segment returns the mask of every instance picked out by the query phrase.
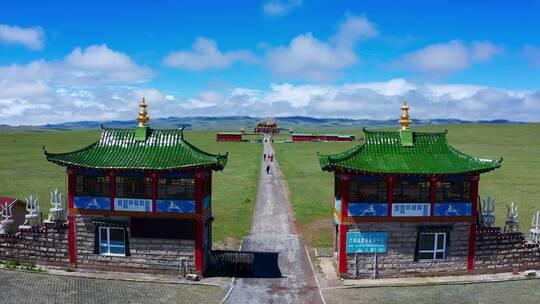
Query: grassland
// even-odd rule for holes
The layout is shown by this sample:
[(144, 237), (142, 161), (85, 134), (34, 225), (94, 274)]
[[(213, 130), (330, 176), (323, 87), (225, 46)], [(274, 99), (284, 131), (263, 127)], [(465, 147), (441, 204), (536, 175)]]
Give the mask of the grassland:
[[(467, 124), (463, 125), (432, 126), (415, 128), (417, 130), (428, 131), (449, 129), (448, 139), (451, 145), (468, 154), (479, 157), (497, 159), (503, 156), (504, 160), (500, 169), (482, 175), (480, 182), (480, 197), (492, 196), (496, 201), (496, 225), (504, 225), (507, 204), (512, 200), (518, 203), (522, 231), (526, 231), (530, 225), (532, 213), (540, 209), (540, 124), (512, 125), (497, 125)], [(311, 246), (331, 246), (331, 221), (333, 194), (333, 173), (322, 172), (316, 158), (316, 152), (327, 153), (334, 153), (353, 147), (357, 143), (311, 143), (275, 144), (276, 155), (291, 192), (291, 200), (299, 228)], [(335, 130), (336, 133), (351, 133), (351, 130), (343, 131)], [(352, 132), (358, 136), (360, 132)]]
[[(428, 131), (449, 129), (448, 137), (451, 144), (465, 153), (484, 158), (504, 158), (502, 168), (482, 175), (480, 182), (481, 197), (492, 196), (496, 201), (497, 225), (504, 225), (506, 209), (504, 205), (513, 200), (519, 204), (522, 231), (528, 229), (532, 213), (540, 208), (539, 194), (540, 190), (540, 124), (514, 125), (456, 125), (421, 127), (415, 129)], [(23, 198), (31, 194), (39, 197), (45, 211), (48, 207), (49, 190), (57, 188), (65, 192), (66, 186), (65, 168), (45, 162), (41, 146), (52, 152), (69, 151), (83, 147), (97, 140), (100, 131), (59, 131), (27, 132), (0, 132), (0, 196), (11, 196)], [(216, 143), (215, 132), (186, 131), (186, 139), (205, 150), (215, 153), (229, 152), (229, 162), (225, 170), (214, 174), (213, 208), (214, 218), (214, 238), (218, 246), (234, 248), (237, 241), (248, 232), (257, 188), (262, 145), (246, 143)], [(275, 143), (274, 147), (280, 166), (289, 186), (294, 212), (301, 231), (311, 246), (328, 246), (331, 242), (331, 221), (333, 186), (333, 174), (321, 171), (315, 152), (330, 153), (342, 151), (359, 143), (349, 143)], [(340, 133), (350, 134), (351, 130), (341, 130), (324, 131), (307, 130), (303, 132)], [(359, 137), (362, 131), (351, 132)]]
[[(100, 131), (51, 131), (37, 132), (0, 132), (0, 196), (24, 198), (29, 195), (38, 195), (43, 211), (49, 210), (49, 192), (55, 188), (65, 193), (66, 185), (66, 173), (65, 168), (47, 162), (42, 151), (44, 145), (49, 152), (59, 152), (70, 151), (81, 148), (96, 141), (99, 137)], [(186, 132), (186, 139), (204, 150), (214, 153), (220, 153), (229, 152), (229, 161), (224, 171), (214, 173), (213, 190), (214, 239), (218, 246), (236, 248), (236, 243), (249, 229), (252, 211), (257, 190), (260, 159), (262, 152), (262, 145), (243, 143), (216, 143), (215, 138), (215, 132)]]

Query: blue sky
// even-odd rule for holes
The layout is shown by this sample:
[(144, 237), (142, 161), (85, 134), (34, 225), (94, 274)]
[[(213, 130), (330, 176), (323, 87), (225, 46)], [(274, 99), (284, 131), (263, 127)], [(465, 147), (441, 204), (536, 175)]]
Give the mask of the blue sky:
[(157, 2), (139, 1), (109, 3), (113, 1), (62, 2), (12, 1), (3, 4), (0, 16), (0, 123), (16, 125), (85, 120), (129, 119), (134, 117), (138, 97), (147, 96), (153, 117), (202, 115), (207, 116), (242, 115), (264, 116), (295, 115), (383, 119), (397, 117), (400, 102), (404, 97), (410, 101), (413, 118), (436, 118), (540, 120), (540, 35), (536, 32), (540, 27), (540, 2), (466, 1), (342, 1), (267, 0), (257, 1), (176, 3), (172, 1)]

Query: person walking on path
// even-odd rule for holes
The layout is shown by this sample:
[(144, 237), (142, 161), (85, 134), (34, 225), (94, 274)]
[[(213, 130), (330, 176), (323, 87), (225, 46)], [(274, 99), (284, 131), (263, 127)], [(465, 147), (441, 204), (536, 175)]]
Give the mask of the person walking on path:
[(270, 165), (267, 165), (266, 170), (267, 174), (269, 174), (270, 170)]
[(263, 158), (265, 162), (266, 160), (266, 154), (263, 154)]
[(270, 161), (273, 162), (273, 154), (271, 154), (270, 157)]

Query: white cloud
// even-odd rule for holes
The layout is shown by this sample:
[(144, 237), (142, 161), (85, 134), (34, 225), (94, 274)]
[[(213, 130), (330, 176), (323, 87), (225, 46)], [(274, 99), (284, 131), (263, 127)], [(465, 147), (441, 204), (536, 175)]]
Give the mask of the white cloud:
[(280, 16), (288, 14), (291, 11), (301, 6), (302, 4), (302, 0), (268, 0), (263, 6), (263, 10), (266, 15), (275, 16)]
[(406, 54), (394, 62), (395, 67), (403, 67), (415, 71), (421, 72), (425, 74), (437, 76), (444, 76), (464, 70), (473, 64), (479, 62), (487, 62), (497, 55), (503, 52), (503, 48), (487, 41), (477, 42), (473, 42), (469, 44), (463, 42), (459, 40), (452, 40), (446, 43), (433, 44), (414, 52)]
[(24, 28), (17, 26), (12, 26), (4, 24), (0, 24), (0, 42), (8, 44), (19, 44), (24, 46), (32, 50), (39, 50), (43, 48), (44, 44), (45, 35), (43, 29), (40, 27), (34, 27)]
[(212, 69), (220, 69), (228, 67), (237, 62), (252, 63), (256, 61), (255, 57), (251, 52), (244, 50), (238, 50), (225, 52), (219, 51), (217, 44), (214, 40), (202, 37), (197, 37), (190, 50), (182, 50), (174, 52), (166, 56), (163, 61), (165, 65), (176, 68), (197, 71)]
[(411, 106), (411, 116), (413, 120), (442, 118), (447, 119), (478, 120), (505, 119), (521, 121), (538, 121), (540, 114), (540, 91), (514, 91), (482, 86), (459, 84), (415, 84), (403, 79), (394, 79), (386, 82), (351, 83), (340, 85), (296, 85), (288, 83), (272, 84), (266, 90), (246, 88), (241, 87), (222, 91), (204, 91), (185, 99), (170, 92), (164, 92), (154, 88), (143, 88), (135, 86), (102, 86), (95, 88), (76, 88), (70, 87), (54, 89), (34, 90), (32, 95), (0, 95), (0, 124), (41, 124), (67, 121), (96, 120), (132, 120), (136, 118), (138, 100), (143, 96), (147, 97), (151, 118), (178, 116), (226, 116), (239, 115), (264, 117), (269, 116), (298, 116), (368, 119), (398, 119), (401, 100), (407, 99)]
[(82, 120), (109, 119), (123, 116), (122, 107), (128, 105), (126, 97), (119, 98), (115, 90), (122, 91), (120, 84), (136, 84), (144, 82), (151, 78), (154, 74), (151, 69), (134, 63), (126, 54), (109, 49), (106, 45), (94, 45), (84, 49), (76, 48), (61, 60), (55, 61), (36, 60), (24, 65), (16, 64), (5, 66), (0, 66), (0, 99), (2, 119), (0, 123), (13, 124), (38, 124), (66, 120)]
[(120, 83), (139, 83), (144, 82), (151, 78), (154, 73), (150, 68), (138, 65), (131, 60), (126, 54), (112, 50), (103, 44), (90, 46), (84, 49), (76, 48), (61, 61), (52, 61), (36, 60), (24, 65), (14, 64), (7, 66), (0, 66), (0, 78), (4, 80), (4, 86), (0, 87), (6, 87), (13, 83), (32, 83), (38, 81), (53, 85), (60, 85), (91, 86), (103, 84)]
[(283, 78), (312, 80), (319, 81), (333, 78), (337, 76), (346, 68), (358, 63), (359, 59), (354, 49), (360, 40), (367, 39), (378, 35), (376, 26), (363, 16), (357, 16), (348, 14), (345, 19), (340, 25), (335, 35), (325, 42), (315, 38), (312, 33), (307, 33), (294, 37), (287, 46), (281, 46), (273, 48), (269, 48), (266, 53), (267, 67), (276, 75)]
[(528, 45), (526, 46), (525, 46), (522, 52), (525, 56), (529, 58), (530, 60), (535, 66), (540, 68), (540, 47), (537, 47)]

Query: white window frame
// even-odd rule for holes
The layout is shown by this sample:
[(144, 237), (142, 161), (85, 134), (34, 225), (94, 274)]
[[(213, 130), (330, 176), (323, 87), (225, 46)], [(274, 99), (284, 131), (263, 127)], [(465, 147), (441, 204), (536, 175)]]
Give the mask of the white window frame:
[[(435, 235), (434, 239), (433, 250), (418, 250), (418, 261), (436, 261), (445, 260), (446, 258), (446, 244), (447, 238), (448, 236), (446, 232), (421, 232), (420, 235), (425, 234), (433, 234)], [(421, 258), (420, 257), (421, 252), (422, 253), (431, 253), (433, 254), (431, 259)], [(442, 236), (443, 240), (442, 245), (442, 249), (437, 248), (438, 239)], [(442, 258), (437, 258), (437, 253), (442, 253)]]
[[(105, 227), (101, 226), (103, 227), (99, 227), (98, 233), (99, 233), (98, 241), (99, 241), (99, 255), (116, 256), (125, 256), (126, 248), (125, 243), (126, 245), (125, 234), (125, 228), (115, 227)], [(110, 243), (110, 230), (113, 229), (117, 229), (122, 230), (124, 239), (124, 244), (122, 245), (115, 245)], [(111, 247), (116, 248), (123, 248), (124, 250), (124, 254), (111, 253)], [(106, 242), (102, 242), (102, 231), (106, 231)], [(107, 252), (102, 252), (102, 244), (107, 247)]]

